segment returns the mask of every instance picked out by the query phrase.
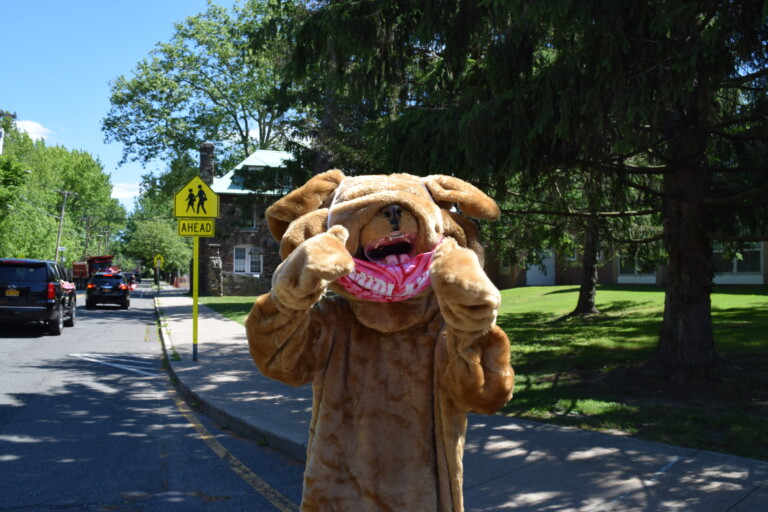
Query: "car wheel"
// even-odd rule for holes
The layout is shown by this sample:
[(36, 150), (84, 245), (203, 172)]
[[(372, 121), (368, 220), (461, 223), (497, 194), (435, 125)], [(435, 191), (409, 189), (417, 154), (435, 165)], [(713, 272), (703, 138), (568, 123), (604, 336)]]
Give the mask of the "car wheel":
[(130, 305), (130, 300), (126, 299), (124, 299), (121, 304), (121, 308), (124, 309), (128, 309)]
[(94, 302), (90, 300), (86, 300), (86, 309), (92, 309), (95, 307), (95, 303)]
[(72, 327), (75, 325), (76, 317), (76, 304), (73, 302), (71, 307), (70, 310), (68, 319), (62, 324), (66, 327)]
[(49, 321), (48, 326), (49, 334), (54, 335), (61, 335), (64, 327), (63, 312), (60, 311), (58, 317), (54, 320)]

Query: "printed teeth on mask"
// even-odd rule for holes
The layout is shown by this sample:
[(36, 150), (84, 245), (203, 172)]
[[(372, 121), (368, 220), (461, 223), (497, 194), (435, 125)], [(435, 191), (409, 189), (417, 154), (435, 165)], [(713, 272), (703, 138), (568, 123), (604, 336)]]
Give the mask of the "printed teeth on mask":
[(365, 249), (365, 254), (369, 261), (383, 265), (394, 265), (407, 263), (412, 259), (410, 255), (412, 248), (412, 241), (416, 236), (412, 234), (402, 233), (396, 233), (378, 240), (368, 245)]

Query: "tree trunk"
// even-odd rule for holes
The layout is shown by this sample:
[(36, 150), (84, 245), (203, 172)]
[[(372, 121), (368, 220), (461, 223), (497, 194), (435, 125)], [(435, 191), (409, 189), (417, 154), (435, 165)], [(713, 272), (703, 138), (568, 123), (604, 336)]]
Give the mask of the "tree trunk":
[(663, 211), (664, 242), (669, 259), (663, 323), (654, 362), (657, 369), (683, 383), (690, 378), (706, 374), (716, 362), (711, 314), (710, 294), (712, 290), (713, 270), (711, 242), (707, 236), (711, 215), (704, 203), (710, 184), (710, 177), (706, 168), (701, 165), (679, 166), (664, 177), (664, 188), (668, 195), (664, 202)]
[(595, 315), (600, 313), (596, 306), (596, 288), (598, 276), (597, 269), (597, 260), (599, 240), (598, 230), (594, 222), (587, 227), (584, 237), (584, 243), (582, 259), (582, 280), (577, 305), (571, 315)]

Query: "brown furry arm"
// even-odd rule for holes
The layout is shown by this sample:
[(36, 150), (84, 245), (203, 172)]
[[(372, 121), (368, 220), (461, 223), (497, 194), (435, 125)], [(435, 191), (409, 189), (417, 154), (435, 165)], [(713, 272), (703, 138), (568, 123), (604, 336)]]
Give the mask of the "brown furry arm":
[(345, 229), (337, 226), (300, 244), (278, 268), (273, 276), (271, 292), (258, 298), (245, 322), (251, 356), (265, 376), (296, 386), (309, 382), (325, 361), (332, 337), (335, 313), (331, 304), (314, 305), (322, 296), (329, 282), (352, 271), (355, 264), (343, 245), (348, 235)]
[(465, 412), (492, 414), (502, 407), (512, 396), (514, 384), (514, 372), (510, 364), (510, 344), (507, 336), (501, 328), (494, 326), (486, 333), (477, 337), (464, 332), (458, 331), (449, 327), (444, 334), (438, 347), (437, 371), (441, 378), (442, 387), (452, 399), (457, 408)]
[[(293, 386), (299, 386), (311, 381), (315, 371), (321, 363), (323, 352), (328, 349), (322, 335), (314, 339), (310, 338), (311, 310), (290, 310), (283, 307), (268, 293), (258, 297), (245, 323), (250, 353), (261, 373), (268, 377)], [(318, 334), (319, 329), (313, 331)]]

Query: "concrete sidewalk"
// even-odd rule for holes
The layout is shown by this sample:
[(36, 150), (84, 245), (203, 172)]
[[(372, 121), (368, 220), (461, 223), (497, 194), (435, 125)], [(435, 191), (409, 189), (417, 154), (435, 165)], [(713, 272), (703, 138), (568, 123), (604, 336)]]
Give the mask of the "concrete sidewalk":
[[(554, 426), (500, 416), (470, 415), (464, 461), (464, 494), (466, 511), (652, 511), (751, 512), (768, 511), (768, 463), (750, 459), (642, 441), (630, 438)], [(198, 316), (198, 362), (192, 362), (192, 299), (182, 290), (167, 288), (155, 295), (164, 343), (180, 387), (189, 399), (196, 401), (204, 412), (235, 431), (252, 438), (259, 439), (299, 460), (304, 460), (311, 414), (311, 391), (310, 387), (293, 388), (262, 377), (249, 356), (244, 328), (201, 304)], [(181, 357), (177, 362), (171, 356), (174, 351)]]

